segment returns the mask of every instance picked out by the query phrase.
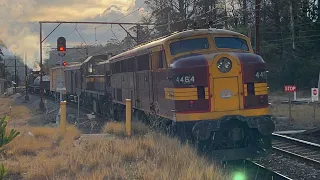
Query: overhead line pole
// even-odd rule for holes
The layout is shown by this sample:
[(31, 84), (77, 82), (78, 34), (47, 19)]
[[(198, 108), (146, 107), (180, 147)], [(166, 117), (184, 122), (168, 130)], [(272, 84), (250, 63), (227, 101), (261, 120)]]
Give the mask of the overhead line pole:
[(25, 100), (26, 102), (29, 101), (28, 90), (28, 79), (27, 70), (28, 72), (27, 63), (27, 57), (26, 53), (24, 53), (25, 65), (25, 91), (26, 95), (25, 96)]
[(40, 23), (40, 42), (39, 40), (40, 44), (40, 98), (39, 109), (43, 111), (45, 111), (45, 109), (43, 101), (43, 83), (42, 79), (43, 81), (42, 76), (43, 67), (42, 56), (42, 41), (43, 43), (42, 36), (42, 23)]
[(15, 78), (14, 79), (15, 83), (14, 90), (16, 94), (16, 87), (18, 86), (17, 79), (17, 68), (16, 70), (17, 66), (16, 62), (17, 60), (15, 55), (15, 61), (14, 65), (15, 73), (14, 72), (15, 76)]

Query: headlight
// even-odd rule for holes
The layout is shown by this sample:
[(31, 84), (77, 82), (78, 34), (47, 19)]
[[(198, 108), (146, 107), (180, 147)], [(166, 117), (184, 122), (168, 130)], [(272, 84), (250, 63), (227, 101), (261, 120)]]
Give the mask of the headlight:
[(230, 59), (226, 58), (220, 58), (222, 59), (218, 60), (217, 64), (217, 68), (218, 68), (220, 72), (225, 73), (229, 72), (232, 68), (232, 63)]

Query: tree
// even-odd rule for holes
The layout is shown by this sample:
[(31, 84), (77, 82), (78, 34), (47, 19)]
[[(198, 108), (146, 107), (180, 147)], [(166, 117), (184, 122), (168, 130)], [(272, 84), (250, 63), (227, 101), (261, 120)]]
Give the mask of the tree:
[(4, 56), (4, 55), (1, 48), (0, 49), (0, 62), (3, 61), (2, 56)]
[[(6, 130), (8, 119), (7, 115), (0, 120), (0, 152), (4, 152), (3, 151), (2, 147), (10, 142), (16, 137), (21, 133), (13, 129), (8, 133), (6, 133)], [(8, 170), (5, 168), (3, 164), (0, 167), (0, 180), (3, 180), (7, 174)]]
[[(268, 76), (270, 85), (272, 90), (282, 88), (284, 84), (295, 84), (298, 88), (307, 87), (309, 88), (317, 85), (317, 80), (320, 67), (319, 59), (320, 55), (320, 34), (320, 4), (315, 0), (261, 0), (260, 17), (260, 42), (261, 50), (260, 54), (266, 62), (269, 72)], [(226, 1), (222, 0), (147, 0), (148, 7), (152, 10), (153, 23), (159, 24), (154, 28), (159, 32), (157, 36), (168, 34), (168, 19), (170, 22), (171, 32), (178, 31), (191, 27), (194, 21), (198, 22), (201, 28), (206, 27), (207, 20), (211, 20), (215, 23), (214, 27), (219, 28), (223, 27), (246, 35), (252, 34), (251, 43), (255, 47), (255, 10), (256, 5), (254, 0), (230, 0)], [(292, 28), (291, 16), (293, 17), (294, 27)], [(292, 2), (292, 15), (289, 7)], [(170, 18), (167, 17), (170, 11)]]

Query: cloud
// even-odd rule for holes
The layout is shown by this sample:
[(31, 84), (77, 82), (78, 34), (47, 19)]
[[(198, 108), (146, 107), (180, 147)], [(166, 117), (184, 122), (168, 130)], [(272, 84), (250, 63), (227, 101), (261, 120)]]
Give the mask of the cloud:
[[(68, 21), (113, 21), (129, 13), (142, 5), (143, 0), (58, 0), (21, 0), (17, 1), (7, 0), (0, 0), (0, 24), (1, 22), (0, 38), (7, 46), (10, 51), (23, 57), (24, 52), (27, 52), (28, 65), (32, 65), (34, 61), (39, 61), (39, 25), (38, 21), (44, 20), (53, 21), (59, 20)], [(115, 37), (110, 30), (110, 25), (106, 25), (98, 27), (100, 25), (87, 25), (77, 24), (77, 30), (88, 44), (92, 44), (96, 40), (102, 42)], [(43, 47), (55, 47), (57, 37), (61, 36), (65, 36), (69, 45), (74, 44), (80, 44), (82, 40), (77, 32), (74, 31), (76, 24), (62, 24), (58, 29), (49, 36), (43, 44)], [(141, 16), (146, 12), (143, 9), (118, 21), (136, 22), (140, 20)], [(43, 29), (43, 38), (49, 34), (51, 30), (55, 28), (56, 24), (44, 24)], [(115, 34), (121, 38), (125, 37), (125, 31), (121, 32), (120, 27), (113, 26), (112, 28)], [(46, 51), (50, 48), (43, 48), (43, 57), (45, 60), (47, 53)]]

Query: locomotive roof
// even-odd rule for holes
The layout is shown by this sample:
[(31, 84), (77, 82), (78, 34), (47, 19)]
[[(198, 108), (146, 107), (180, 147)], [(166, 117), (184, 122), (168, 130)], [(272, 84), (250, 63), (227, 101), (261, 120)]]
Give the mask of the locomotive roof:
[(93, 55), (95, 56), (90, 56), (82, 63), (85, 63), (91, 60), (98, 59), (103, 60), (108, 58), (108, 55)]
[(143, 50), (154, 47), (160, 45), (164, 44), (164, 42), (173, 39), (182, 38), (186, 37), (193, 36), (208, 34), (215, 34), (234, 35), (242, 36), (246, 37), (246, 36), (240, 33), (228, 30), (222, 29), (215, 29), (209, 28), (211, 29), (202, 29), (188, 30), (179, 32), (175, 32), (171, 34), (151, 41), (152, 42), (147, 42), (137, 46), (137, 47), (114, 56), (110, 58), (110, 61), (123, 57), (129, 57), (133, 54), (137, 53)]
[(79, 63), (75, 64), (72, 64), (65, 67), (66, 72), (67, 70), (71, 70), (80, 69), (80, 68), (82, 64), (83, 63)]

